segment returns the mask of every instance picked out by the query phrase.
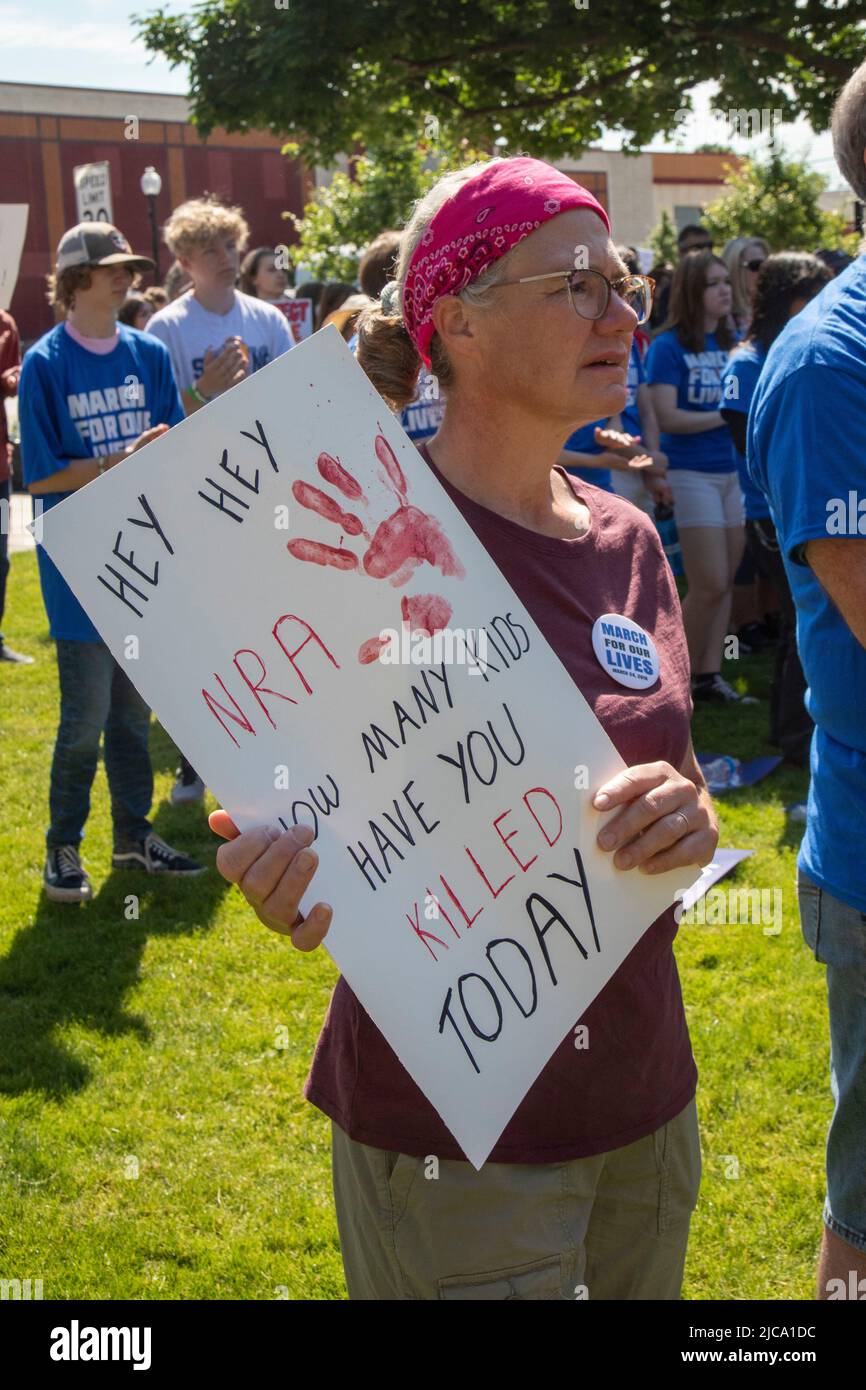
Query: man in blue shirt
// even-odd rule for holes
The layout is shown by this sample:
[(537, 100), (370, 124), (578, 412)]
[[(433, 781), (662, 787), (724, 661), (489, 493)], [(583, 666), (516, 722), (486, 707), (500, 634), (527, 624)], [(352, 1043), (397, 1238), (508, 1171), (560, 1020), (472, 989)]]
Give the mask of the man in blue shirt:
[[(116, 320), (137, 269), (153, 268), (153, 261), (134, 255), (118, 230), (104, 223), (83, 223), (64, 234), (58, 249), (56, 274), (52, 278), (52, 301), (65, 311), (66, 319), (38, 341), (25, 356), (19, 385), (22, 464), (25, 484), (45, 511), (179, 422), (184, 416), (165, 346)], [(154, 785), (148, 745), (150, 711), (41, 546), (38, 555), (42, 592), (57, 652), (61, 707), (51, 772), (50, 813), (44, 881), (45, 895), (57, 902), (85, 902), (93, 891), (78, 855), (103, 731), (114, 833), (113, 867), (142, 868), (151, 873), (192, 875), (205, 872), (199, 864), (171, 848), (152, 831), (148, 818)]]
[[(796, 607), (798, 643), (808, 686), (806, 704), (816, 726), (811, 749), (811, 780), (805, 836), (800, 849), (798, 885), (803, 936), (827, 971), (831, 1044), (831, 1078), (835, 1107), (827, 1141), (827, 1195), (818, 1282), (819, 1298), (862, 1296), (866, 1274), (866, 817), (866, 349), (866, 256), (862, 255), (788, 324), (770, 349), (755, 394), (749, 424), (747, 456), (752, 477), (767, 493)], [(845, 86), (833, 114), (836, 161), (858, 198), (866, 200), (863, 129), (866, 118), (866, 63)]]

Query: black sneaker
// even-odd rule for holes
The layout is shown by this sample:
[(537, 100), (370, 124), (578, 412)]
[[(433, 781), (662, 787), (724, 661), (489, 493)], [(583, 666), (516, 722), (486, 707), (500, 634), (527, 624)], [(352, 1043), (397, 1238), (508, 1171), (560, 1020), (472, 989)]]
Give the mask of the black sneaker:
[(206, 868), (193, 859), (175, 850), (152, 831), (146, 838), (136, 844), (114, 850), (112, 858), (112, 867), (120, 869), (142, 869), (151, 874), (178, 876), (197, 876), (206, 872)]
[(88, 877), (81, 864), (78, 848), (73, 845), (63, 845), (49, 848), (44, 869), (43, 880), (45, 894), (50, 900), (58, 902), (83, 902), (92, 899), (92, 888)]
[(695, 703), (704, 702), (722, 704), (736, 703), (741, 704), (757, 704), (758, 700), (754, 697), (740, 695), (717, 672), (711, 681), (692, 681), (692, 698)]

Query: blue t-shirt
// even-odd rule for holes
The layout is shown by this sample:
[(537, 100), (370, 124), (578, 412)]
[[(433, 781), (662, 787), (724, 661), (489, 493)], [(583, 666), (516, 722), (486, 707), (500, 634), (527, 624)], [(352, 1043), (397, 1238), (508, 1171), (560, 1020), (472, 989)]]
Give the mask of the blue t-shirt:
[[(173, 426), (185, 417), (173, 376), (168, 351), (157, 339), (123, 324), (118, 325), (120, 340), (112, 352), (102, 355), (85, 350), (60, 323), (31, 347), (23, 361), (19, 390), (22, 469), (25, 485), (44, 479), (66, 467), (71, 460), (115, 453), (147, 429), (162, 422)], [(52, 637), (63, 640), (100, 641), (100, 635), (42, 547), (37, 547), (42, 591)], [(34, 497), (45, 512), (69, 496), (70, 492), (52, 492)]]
[[(567, 450), (593, 455), (601, 454), (605, 450), (595, 441), (594, 432), (597, 427), (606, 427), (610, 416), (583, 426), (572, 434), (566, 441), (563, 447)], [(613, 493), (610, 469), (600, 468), (585, 468), (567, 465), (566, 472), (606, 491)]]
[[(432, 377), (422, 372), (416, 398), (400, 412), (400, 420), (402, 427), (409, 438), (415, 441), (430, 438), (438, 431), (445, 413), (445, 402), (432, 387)], [(346, 343), (352, 353), (357, 352), (358, 337), (355, 332)]]
[[(729, 353), (718, 345), (715, 334), (705, 334), (703, 351), (695, 353), (683, 347), (674, 329), (659, 334), (650, 344), (646, 365), (647, 380), (651, 384), (669, 384), (677, 388), (676, 405), (681, 410), (707, 412), (719, 411), (722, 399), (722, 377)], [(660, 447), (668, 455), (670, 469), (686, 469), (713, 473), (734, 472), (736, 467), (733, 444), (728, 428), (724, 424), (717, 428), (696, 434), (660, 433)]]
[[(757, 344), (749, 343), (736, 348), (729, 360), (723, 376), (723, 395), (721, 405), (723, 409), (748, 415), (757, 383), (766, 356)], [(748, 471), (746, 457), (733, 446), (745, 505), (745, 512), (747, 520), (762, 520), (770, 517), (770, 510), (766, 495), (753, 481)]]
[(629, 359), (626, 384), (628, 393), (625, 406), (620, 413), (623, 431), (640, 437), (642, 430), (637, 402), (638, 387), (646, 381), (646, 373), (644, 363), (636, 341), (633, 338)]
[(788, 323), (767, 354), (750, 411), (747, 455), (753, 480), (767, 493), (797, 611), (797, 641), (807, 682), (806, 706), (816, 725), (811, 748), (811, 774), (806, 831), (799, 853), (799, 865), (819, 886), (861, 912), (866, 912), (866, 719), (864, 715), (866, 653), (799, 551), (807, 541), (842, 534), (862, 536), (861, 546), (866, 550), (866, 516), (858, 515), (857, 499), (866, 496), (866, 257), (861, 256)]
[(438, 398), (430, 392), (422, 374), (422, 378), (416, 398), (401, 413), (401, 424), (409, 438), (416, 441), (430, 437), (438, 431), (445, 413), (445, 403), (443, 398)]

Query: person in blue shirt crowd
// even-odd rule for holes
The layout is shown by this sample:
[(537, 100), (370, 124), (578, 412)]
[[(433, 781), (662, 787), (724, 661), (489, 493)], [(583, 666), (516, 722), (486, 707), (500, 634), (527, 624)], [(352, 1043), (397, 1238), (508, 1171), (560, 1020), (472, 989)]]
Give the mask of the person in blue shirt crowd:
[[(111, 225), (97, 222), (77, 225), (65, 233), (58, 247), (55, 276), (50, 277), (51, 301), (65, 311), (66, 319), (36, 342), (25, 356), (20, 381), (21, 456), (25, 484), (44, 512), (162, 434), (184, 416), (166, 348), (155, 339), (116, 321), (137, 269), (153, 269), (153, 261), (133, 254), (123, 235)], [(196, 875), (205, 871), (196, 861), (176, 851), (153, 832), (148, 818), (154, 785), (148, 745), (150, 711), (41, 546), (38, 555), (42, 593), (57, 654), (60, 694), (60, 720), (52, 761), (44, 888), (51, 901), (78, 903), (93, 896), (79, 853), (103, 731), (114, 835), (113, 866), (161, 874)]]
[(668, 458), (660, 446), (660, 432), (650, 389), (646, 381), (645, 364), (635, 335), (632, 345), (627, 375), (627, 402), (620, 414), (611, 421), (612, 427), (625, 433), (625, 445), (611, 442), (609, 447), (632, 460), (640, 453), (651, 458), (651, 466), (637, 471), (627, 469), (612, 472), (611, 484), (613, 491), (652, 515), (657, 507), (672, 507), (673, 495), (667, 478)]
[[(672, 495), (666, 482), (667, 458), (660, 449), (658, 426), (645, 378), (643, 358), (635, 333), (630, 350), (626, 381), (627, 395), (626, 405), (617, 416), (582, 427), (567, 440), (560, 461), (568, 472), (607, 491), (623, 496), (646, 511), (653, 512), (656, 503), (669, 504)], [(633, 248), (619, 244), (617, 253), (629, 272), (636, 275), (640, 273), (640, 265)]]
[[(620, 414), (611, 421), (611, 426), (629, 437), (624, 447), (612, 442), (609, 446), (629, 459), (642, 452), (652, 459), (651, 467), (638, 470), (612, 470), (611, 483), (613, 491), (653, 516), (657, 505), (667, 508), (672, 505), (672, 494), (666, 478), (668, 463), (666, 454), (661, 450), (659, 428), (650, 390), (646, 381), (645, 356), (650, 342), (644, 327), (636, 331), (632, 341), (626, 379), (627, 401)], [(618, 253), (632, 274), (641, 274), (641, 265), (633, 248), (622, 245), (617, 247)]]
[(568, 473), (608, 492), (626, 496), (625, 491), (615, 486), (613, 480), (634, 478), (636, 490), (646, 490), (648, 498), (664, 502), (671, 500), (665, 479), (664, 455), (651, 453), (643, 447), (640, 437), (623, 432), (620, 414), (582, 427), (567, 438), (558, 462)]
[(804, 702), (806, 686), (796, 645), (795, 610), (766, 494), (753, 481), (747, 469), (746, 446), (748, 413), (767, 352), (784, 327), (832, 278), (831, 272), (814, 255), (792, 252), (769, 256), (762, 265), (753, 299), (753, 316), (749, 336), (733, 352), (724, 373), (722, 413), (733, 437), (746, 512), (746, 545), (756, 573), (773, 582), (781, 604), (782, 624), (770, 700), (770, 741), (780, 747), (787, 761), (807, 767), (813, 724)]
[[(803, 936), (818, 961), (826, 966), (831, 1047), (831, 1086), (835, 1104), (826, 1149), (827, 1189), (817, 1283), (819, 1298), (847, 1297), (849, 1288), (866, 1288), (866, 1100), (866, 734), (866, 308), (866, 255), (862, 254), (786, 326), (768, 352), (749, 415), (747, 455), (752, 478), (767, 494), (797, 613), (797, 638), (808, 686), (806, 703), (814, 722), (806, 829), (798, 856), (798, 892)], [(837, 164), (859, 200), (866, 200), (866, 62), (845, 85), (833, 111), (832, 129)]]
[(725, 262), (708, 250), (690, 252), (679, 262), (672, 282), (668, 325), (651, 343), (647, 360), (647, 374), (661, 431), (661, 446), (668, 457), (670, 483), (688, 590), (682, 606), (691, 662), (693, 700), (722, 703), (753, 701), (740, 695), (721, 677), (721, 659), (730, 611), (733, 581), (744, 550), (744, 516), (739, 480), (731, 438), (720, 412), (722, 375), (736, 337), (729, 319), (732, 301), (730, 279)]
[(559, 461), (569, 473), (607, 492), (613, 492), (611, 481), (611, 468), (628, 467), (623, 459), (605, 448), (602, 439), (609, 423), (606, 418), (583, 426), (573, 433), (566, 441)]

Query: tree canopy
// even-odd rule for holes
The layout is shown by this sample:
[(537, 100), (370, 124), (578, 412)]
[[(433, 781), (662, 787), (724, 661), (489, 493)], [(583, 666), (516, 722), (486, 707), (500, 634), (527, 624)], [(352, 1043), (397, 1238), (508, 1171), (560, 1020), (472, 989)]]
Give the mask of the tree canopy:
[(422, 196), (447, 168), (456, 167), (474, 157), (474, 152), (466, 150), (464, 159), (440, 158), (424, 145), (405, 143), (372, 148), (354, 161), (353, 178), (338, 170), (327, 185), (316, 188), (312, 200), (304, 207), (302, 218), (290, 213), (285, 215), (300, 236), (297, 244), (289, 248), (289, 256), (296, 266), (303, 265), (316, 278), (355, 282), (361, 253), (377, 234), (387, 227), (403, 227), (415, 200)]
[(863, 58), (866, 0), (728, 0), (724, 7), (706, 0), (646, 0), (629, 6), (619, 0), (281, 0), (201, 0), (187, 16), (160, 9), (137, 20), (147, 47), (175, 64), (188, 63), (193, 117), (204, 133), (219, 125), (233, 131), (257, 128), (293, 136), (307, 162), (328, 163), (359, 140), (369, 146), (403, 137), (416, 140), (432, 130), (444, 149), (466, 145), (553, 157), (577, 153), (608, 129), (624, 133), (626, 149), (638, 150), (654, 137), (674, 134), (693, 87), (710, 79), (719, 83), (714, 109), (781, 111), (784, 121), (805, 115), (816, 130), (826, 128), (835, 95)]
[(821, 210), (818, 199), (826, 187), (826, 178), (776, 150), (762, 161), (744, 159), (738, 170), (728, 169), (723, 194), (704, 208), (701, 223), (710, 233), (718, 247), (738, 236), (762, 236), (774, 251), (789, 250), (815, 251), (818, 247), (843, 249), (854, 255), (859, 239), (856, 233), (845, 234), (845, 219), (839, 213)]

